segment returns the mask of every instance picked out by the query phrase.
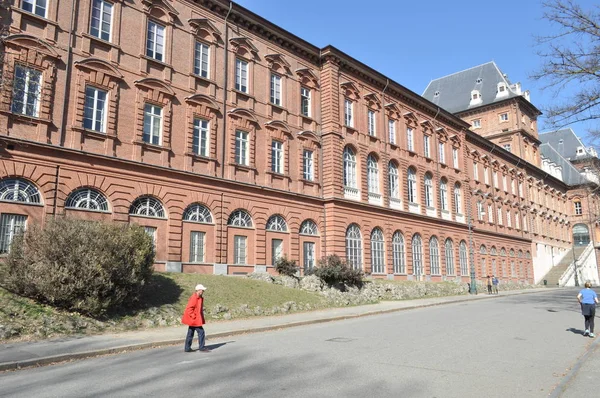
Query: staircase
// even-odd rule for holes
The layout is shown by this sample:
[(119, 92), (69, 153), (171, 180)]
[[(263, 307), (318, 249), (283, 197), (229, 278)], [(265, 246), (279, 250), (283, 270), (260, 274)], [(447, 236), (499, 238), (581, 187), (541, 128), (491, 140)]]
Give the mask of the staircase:
[(567, 269), (572, 265), (574, 257), (578, 259), (588, 246), (578, 246), (568, 251), (563, 257), (560, 262), (556, 265), (547, 273), (543, 279), (547, 281), (547, 285), (550, 287), (557, 287), (560, 279)]

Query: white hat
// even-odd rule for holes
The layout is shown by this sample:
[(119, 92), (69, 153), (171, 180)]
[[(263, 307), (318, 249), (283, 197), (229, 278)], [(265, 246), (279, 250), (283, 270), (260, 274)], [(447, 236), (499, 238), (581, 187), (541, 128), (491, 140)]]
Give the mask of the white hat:
[(200, 284), (199, 284), (197, 285), (196, 285), (195, 289), (196, 291), (201, 290), (206, 290), (206, 287), (204, 285)]

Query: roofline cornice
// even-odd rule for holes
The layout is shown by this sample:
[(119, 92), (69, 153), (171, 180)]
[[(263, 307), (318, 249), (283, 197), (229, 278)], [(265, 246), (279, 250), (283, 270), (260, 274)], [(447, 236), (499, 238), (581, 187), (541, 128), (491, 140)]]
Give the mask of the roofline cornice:
[(470, 108), (455, 112), (455, 114), (459, 114), (478, 113), (482, 111), (482, 109), (489, 108), (498, 107), (503, 105), (507, 102), (512, 101), (517, 101), (524, 105), (531, 113), (535, 114), (536, 117), (544, 114), (530, 102), (525, 99), (521, 94), (517, 96), (511, 97), (498, 101)]

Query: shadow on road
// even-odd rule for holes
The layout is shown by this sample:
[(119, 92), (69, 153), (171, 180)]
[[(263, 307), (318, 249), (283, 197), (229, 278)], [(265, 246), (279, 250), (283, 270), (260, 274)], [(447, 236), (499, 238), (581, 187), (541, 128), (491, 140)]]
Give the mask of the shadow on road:
[(220, 343), (207, 345), (205, 346), (206, 348), (214, 351), (215, 350), (227, 344), (233, 343), (236, 341), (227, 341), (229, 342), (224, 342)]
[(574, 333), (572, 334), (576, 334), (583, 335), (584, 333), (584, 331), (579, 329), (573, 328), (569, 328), (565, 330)]

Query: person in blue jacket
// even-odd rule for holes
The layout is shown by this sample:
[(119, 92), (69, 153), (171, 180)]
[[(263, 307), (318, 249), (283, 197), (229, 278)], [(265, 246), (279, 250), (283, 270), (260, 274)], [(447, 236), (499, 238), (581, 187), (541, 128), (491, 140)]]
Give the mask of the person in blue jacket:
[(594, 322), (596, 305), (599, 301), (598, 302), (598, 297), (595, 291), (591, 289), (591, 285), (590, 281), (585, 283), (585, 288), (578, 293), (577, 298), (581, 306), (582, 314), (585, 320), (585, 327), (584, 336), (595, 337), (594, 330)]

